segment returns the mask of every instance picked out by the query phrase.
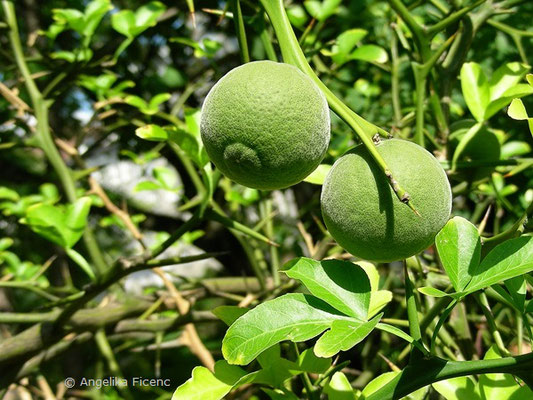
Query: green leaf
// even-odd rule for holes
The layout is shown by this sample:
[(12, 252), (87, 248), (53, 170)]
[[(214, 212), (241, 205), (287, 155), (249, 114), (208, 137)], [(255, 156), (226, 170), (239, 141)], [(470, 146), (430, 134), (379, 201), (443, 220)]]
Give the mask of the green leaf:
[(72, 247), (82, 236), (86, 226), (91, 205), (91, 201), (90, 197), (82, 197), (73, 204), (69, 204), (66, 209), (65, 222), (68, 232), (66, 236), (67, 240), (67, 247)]
[(462, 154), (468, 146), (471, 141), (473, 141), (476, 136), (482, 131), (483, 125), (480, 121), (471, 127), (461, 138), (454, 152), (452, 162), (452, 168), (455, 169), (457, 163), (460, 159)]
[(485, 111), (490, 101), (490, 88), (485, 75), (479, 64), (472, 62), (463, 64), (461, 70), (460, 77), (463, 96), (470, 111), (477, 121), (480, 122), (484, 120)]
[(23, 222), (28, 224), (33, 231), (47, 239), (63, 247), (68, 248), (72, 247), (82, 236), (86, 225), (91, 203), (90, 197), (85, 197), (78, 199), (75, 203), (63, 208), (42, 203), (28, 207)]
[(66, 254), (93, 280), (96, 278), (95, 275), (86, 259), (79, 253), (73, 249), (71, 248), (66, 248)]
[(432, 384), (433, 388), (442, 396), (447, 400), (461, 400), (465, 399), (472, 400), (481, 400), (481, 399), (477, 390), (475, 381), (472, 377), (464, 376), (436, 382)]
[(366, 273), (361, 267), (348, 261), (334, 260), (317, 261), (312, 259), (302, 257), (293, 260), (287, 263), (282, 269), (285, 274), (291, 278), (300, 280), (313, 295), (326, 302), (339, 311), (347, 315), (361, 320), (366, 321), (370, 302), (370, 282)]
[(214, 374), (206, 368), (202, 366), (198, 366), (193, 369), (191, 378), (183, 384), (177, 388), (172, 397), (172, 400), (219, 400), (224, 398), (232, 389), (236, 385), (249, 374), (239, 367), (230, 365), (225, 361), (216, 361)]
[(368, 322), (362, 323), (356, 321), (340, 320), (334, 321), (330, 330), (327, 331), (319, 338), (314, 347), (315, 354), (319, 357), (331, 357), (342, 351), (347, 351), (359, 343), (372, 332), (380, 320), (383, 314), (380, 314)]
[(92, 58), (93, 53), (91, 49), (87, 48), (77, 49), (77, 50), (73, 52), (67, 51), (59, 51), (53, 52), (50, 56), (54, 59), (61, 59), (71, 63), (77, 62), (88, 61)]
[(177, 144), (181, 150), (185, 152), (195, 163), (198, 167), (203, 168), (209, 162), (209, 158), (201, 141), (200, 137), (188, 131), (175, 127), (167, 129), (170, 136), (170, 140)]
[(271, 347), (260, 354), (257, 359), (262, 368), (257, 374), (253, 382), (266, 384), (283, 389), (285, 381), (302, 372), (297, 364), (281, 357), (281, 350), (279, 344), (278, 344)]
[(332, 166), (327, 164), (320, 164), (313, 172), (304, 179), (304, 181), (313, 184), (317, 185), (321, 185), (323, 184), (328, 173)]
[(409, 335), (397, 327), (384, 323), (378, 323), (376, 327), (376, 328), (394, 335), (404, 340), (409, 343), (412, 343), (415, 347), (419, 347), (421, 345), (417, 343), (419, 342), (415, 342), (413, 338)]
[(0, 199), (2, 200), (17, 201), (21, 198), (20, 197), (17, 192), (13, 190), (6, 187), (0, 186)]
[(7, 250), (8, 248), (12, 246), (14, 242), (12, 238), (1, 238), (0, 241), (0, 252)]
[(228, 330), (222, 342), (222, 352), (226, 360), (231, 364), (248, 364), (262, 352), (272, 346), (284, 340), (299, 342), (313, 338), (331, 326), (335, 320), (348, 318), (337, 314), (325, 303), (312, 296), (300, 294), (287, 294), (276, 299), (262, 303), (239, 318), (235, 322)]
[(292, 393), (288, 391), (283, 392), (283, 391), (279, 389), (271, 390), (273, 389), (262, 388), (261, 390), (265, 392), (270, 398), (272, 400), (299, 400), (297, 396)]
[(368, 33), (368, 31), (363, 29), (359, 29), (350, 29), (340, 34), (337, 39), (338, 52), (345, 54), (349, 54), (354, 48)]
[(148, 105), (146, 101), (138, 96), (133, 95), (129, 95), (124, 99), (125, 103), (126, 103), (140, 110), (147, 109)]
[(527, 284), (524, 276), (519, 276), (506, 280), (504, 283), (509, 292), (510, 296), (511, 296), (513, 305), (519, 310), (524, 313), (525, 309), (525, 302), (527, 290)]
[(161, 166), (157, 166), (159, 167), (154, 167), (153, 171), (153, 175), (156, 180), (166, 189), (174, 189), (178, 182), (178, 178), (175, 172), (169, 168)]
[(367, 318), (371, 318), (384, 308), (392, 299), (392, 292), (388, 290), (379, 290), (379, 282), (380, 278), (379, 274), (375, 265), (369, 262), (363, 261), (359, 261), (358, 265), (365, 270), (370, 282), (371, 292), (371, 296), (369, 308)]
[(528, 142), (522, 141), (509, 141), (504, 144), (501, 149), (501, 158), (504, 159), (521, 156), (525, 156), (531, 152), (531, 147)]
[(132, 36), (136, 36), (148, 28), (156, 25), (157, 19), (166, 11), (166, 6), (162, 3), (158, 1), (152, 1), (140, 7), (135, 13), (135, 29)]
[(350, 54), (350, 59), (362, 60), (363, 61), (378, 63), (382, 64), (388, 62), (388, 55), (386, 51), (382, 48), (375, 45), (370, 44), (368, 45), (362, 45)]
[(151, 124), (140, 127), (135, 130), (135, 134), (139, 137), (146, 140), (155, 141), (165, 141), (170, 137), (166, 130), (157, 125)]
[(130, 10), (123, 10), (112, 15), (112, 28), (129, 38), (134, 38), (150, 27), (155, 25), (158, 17), (166, 10), (165, 5), (157, 1), (152, 1), (136, 10), (135, 14)]
[(304, 6), (310, 15), (314, 18), (319, 21), (323, 21), (332, 15), (337, 11), (337, 7), (341, 4), (341, 0), (323, 0), (322, 2), (318, 1), (305, 1)]
[(331, 56), (334, 63), (341, 65), (350, 60), (350, 54), (359, 42), (367, 35), (368, 31), (361, 29), (351, 29), (342, 33), (338, 36), (336, 40), (336, 44), (333, 46), (330, 54), (325, 54)]
[(309, 18), (304, 9), (300, 4), (291, 4), (286, 9), (288, 17), (292, 25), (301, 29), (305, 29), (305, 25)]
[(209, 58), (213, 58), (216, 54), (223, 46), (224, 45), (220, 42), (206, 38), (205, 37), (202, 41), (202, 47), (201, 45), (202, 50), (201, 55)]
[(142, 181), (137, 184), (134, 188), (134, 192), (146, 191), (159, 190), (164, 188), (159, 184), (159, 183), (151, 181)]
[(87, 38), (90, 38), (94, 33), (97, 27), (106, 13), (114, 7), (111, 4), (110, 0), (94, 0), (87, 5), (84, 14), (84, 25), (83, 29), (81, 33)]
[(69, 28), (76, 31), (80, 33), (82, 32), (85, 24), (84, 19), (84, 15), (81, 11), (74, 9), (53, 9), (53, 18), (56, 22), (60, 24), (69, 26)]
[[(533, 399), (533, 392), (527, 385), (523, 386), (518, 385), (512, 375), (499, 373), (479, 375), (478, 390), (483, 400), (488, 399), (499, 399), (528, 400)], [(485, 355), (484, 360), (501, 358), (495, 346), (492, 346)]]
[(471, 273), (479, 264), (481, 255), (481, 243), (480, 236), (476, 227), (467, 220), (461, 217), (454, 217), (445, 225), (437, 235), (435, 241), (436, 247), (443, 266), (454, 288), (458, 292), (463, 291), (472, 278)]
[(524, 97), (528, 95), (533, 94), (533, 86), (525, 84), (517, 84), (504, 92), (501, 96), (490, 103), (487, 108), (485, 112), (484, 119), (487, 120), (495, 114), (501, 109), (510, 104), (513, 99)]
[(357, 400), (354, 390), (345, 374), (339, 371), (334, 373), (330, 380), (323, 390), (328, 396), (328, 400)]
[(201, 109), (187, 108), (185, 111), (185, 122), (189, 133), (196, 137), (200, 137), (200, 129), (201, 113)]
[(514, 239), (508, 240), (495, 247), (482, 261), (478, 268), (472, 271), (473, 278), (465, 289), (469, 293), (485, 288), (499, 282), (533, 271), (533, 237), (529, 236), (524, 236)]
[(522, 100), (521, 100), (517, 98), (512, 100), (510, 105), (508, 109), (508, 114), (512, 119), (519, 120), (527, 120), (529, 117), (526, 110)]
[(235, 322), (238, 318), (250, 310), (247, 308), (235, 306), (219, 306), (212, 311), (215, 316), (222, 320), (225, 324), (229, 326)]
[[(362, 395), (359, 400), (363, 400), (369, 397), (373, 393), (380, 389), (383, 386), (397, 377), (400, 373), (400, 371), (395, 371), (393, 372), (387, 372), (382, 374), (375, 378), (370, 382), (367, 385), (362, 391)], [(402, 400), (422, 400), (426, 394), (427, 388), (422, 388), (402, 398)]]
[(524, 64), (517, 62), (512, 62), (503, 65), (494, 72), (489, 82), (490, 90), (490, 102), (494, 101), (502, 97), (504, 93), (518, 84), (526, 74), (530, 67)]
[(151, 109), (155, 109), (157, 113), (157, 111), (159, 106), (163, 103), (170, 99), (173, 96), (169, 93), (161, 93), (156, 95), (150, 100), (149, 104), (149, 108)]
[(316, 356), (312, 348), (310, 348), (301, 353), (298, 358), (298, 366), (301, 370), (309, 373), (322, 374), (326, 372), (331, 366), (331, 359), (319, 357)]
[(419, 292), (425, 295), (433, 297), (437, 297), (437, 298), (449, 296), (449, 294), (438, 289), (433, 287), (421, 287), (417, 289)]

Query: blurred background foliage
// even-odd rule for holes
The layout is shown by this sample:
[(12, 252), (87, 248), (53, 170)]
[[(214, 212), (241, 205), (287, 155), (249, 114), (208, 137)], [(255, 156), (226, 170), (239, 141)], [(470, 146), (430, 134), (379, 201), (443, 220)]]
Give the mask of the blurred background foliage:
[[(36, 122), (30, 99), (12, 52), (5, 24), (0, 26), (0, 76), (3, 87), (0, 103), (0, 309), (4, 312), (22, 313), (51, 311), (60, 299), (75, 293), (90, 281), (94, 263), (79, 240), (86, 224), (92, 228), (107, 266), (118, 258), (137, 254), (142, 248), (122, 219), (110, 212), (89, 182), (89, 176), (104, 188), (111, 202), (128, 213), (148, 246), (156, 246), (191, 216), (198, 201), (198, 183), (206, 161), (198, 134), (199, 109), (210, 87), (224, 74), (241, 63), (234, 23), (224, 1), (194, 1), (194, 19), (190, 12), (191, 3), (183, 1), (147, 1), (21, 0), (14, 2), (25, 55), (34, 80), (49, 103), (49, 126), (62, 158), (77, 181), (78, 195), (91, 198), (90, 214), (69, 218), (68, 200), (56, 172), (35, 139)], [(240, 186), (215, 174), (216, 189), (213, 198), (227, 216), (280, 244), (276, 251), (256, 237), (244, 236), (214, 218), (203, 222), (165, 252), (167, 257), (197, 254), (201, 252), (224, 252), (212, 258), (168, 270), (196, 310), (210, 310), (220, 304), (252, 304), (295, 288), (286, 282), (273, 290), (258, 290), (258, 274), (269, 280), (271, 264), (279, 265), (296, 256), (349, 258), (326, 233), (320, 218), (320, 186), (304, 182), (286, 190), (267, 193)], [(409, 60), (414, 54), (411, 34), (386, 1), (327, 1), (286, 2), (288, 15), (305, 54), (323, 82), (361, 116), (400, 137), (409, 138), (414, 134), (415, 84)], [(511, 227), (533, 200), (532, 137), (526, 121), (510, 117), (502, 106), (458, 161), (481, 161), (480, 166), (459, 167), (449, 175), (455, 196), (453, 213), (483, 226), (485, 235), (495, 235)], [(169, 398), (175, 387), (187, 379), (199, 359), (177, 340), (181, 332), (175, 329), (142, 335), (121, 336), (106, 327), (123, 376), (164, 376), (172, 379), (172, 388), (152, 389), (151, 394), (133, 393), (136, 398)], [(503, 64), (514, 62), (529, 64), (533, 61), (533, 2), (520, 3), (518, 12), (500, 13), (478, 28), (464, 60), (478, 63), (489, 78)], [(449, 97), (439, 99), (449, 107), (448, 128), (442, 133), (430, 109), (426, 107), (425, 143), (450, 171), (454, 149), (473, 122), (457, 74), (450, 81)], [(377, 334), (340, 358), (353, 361), (346, 371), (356, 389), (364, 386), (370, 379), (390, 369), (389, 359), (401, 365), (407, 355), (390, 336)], [(68, 376), (110, 376), (106, 355), (82, 344), (45, 363), (30, 375), (29, 387), (42, 375), (53, 386)], [(252, 60), (270, 58), (278, 46), (256, 2), (241, 1)], [(146, 270), (109, 289), (95, 300), (138, 298), (153, 301), (165, 297), (164, 286)], [(394, 300), (385, 311), (388, 318), (403, 317), (401, 264), (379, 266), (382, 287), (394, 292)], [(410, 1), (416, 21), (427, 24), (437, 23), (449, 11), (469, 1)], [(331, 164), (357, 141), (349, 128), (332, 114), (332, 139), (324, 164)], [(217, 321), (198, 325), (199, 336), (217, 359), (225, 326)], [(144, 140), (141, 128), (153, 123), (151, 130), (164, 125), (178, 126), (176, 145)], [(447, 287), (431, 249), (421, 256), (421, 275), (434, 286)], [(480, 328), (481, 337), (474, 347), (463, 346), (467, 356), (484, 354), (483, 340), (491, 341), (474, 311), (469, 326)], [(23, 330), (27, 323), (2, 325), (0, 333), (4, 339)], [(513, 314), (501, 313), (502, 331), (512, 339)], [(155, 319), (176, 316), (173, 305), (158, 308)], [(125, 396), (112, 387), (97, 392), (110, 399)], [(391, 71), (397, 69), (397, 110), (394, 105)], [(522, 98), (525, 111), (533, 116), (533, 96)], [(453, 33), (454, 26), (433, 41), (435, 48)], [(57, 216), (45, 222), (37, 207), (53, 207), (43, 213)], [(462, 325), (461, 340), (478, 340)], [(445, 82), (439, 80), (440, 66), (433, 68), (438, 91)], [(235, 277), (224, 289), (219, 277)], [(253, 393), (237, 393), (234, 398), (249, 398)], [(451, 320), (451, 329), (462, 321), (459, 317)], [(423, 299), (428, 308), (432, 300)]]

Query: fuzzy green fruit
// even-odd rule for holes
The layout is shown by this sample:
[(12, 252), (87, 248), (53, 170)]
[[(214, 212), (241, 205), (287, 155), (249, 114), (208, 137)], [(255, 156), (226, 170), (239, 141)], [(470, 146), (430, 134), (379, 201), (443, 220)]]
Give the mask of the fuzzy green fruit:
[(270, 190), (288, 187), (301, 181), (315, 169), (323, 158), (328, 146), (330, 134), (330, 121), (328, 105), (324, 95), (311, 79), (294, 66), (268, 61), (258, 61), (245, 64), (234, 69), (220, 79), (207, 95), (202, 109), (201, 124), (201, 137), (210, 158), (219, 170), (228, 177), (238, 183), (252, 188)]
[(391, 138), (377, 145), (377, 149), (393, 173), (395, 178), (409, 194), (420, 216), (416, 215), (411, 209), (397, 199), (385, 176), (363, 145), (358, 146), (337, 160), (328, 174), (324, 183), (321, 196), (322, 213), (328, 230), (338, 243), (354, 256), (370, 261), (389, 262), (407, 258), (420, 252), (433, 243), (435, 236), (449, 219), (452, 199), (451, 190), (446, 174), (437, 160), (425, 149), (411, 142)]

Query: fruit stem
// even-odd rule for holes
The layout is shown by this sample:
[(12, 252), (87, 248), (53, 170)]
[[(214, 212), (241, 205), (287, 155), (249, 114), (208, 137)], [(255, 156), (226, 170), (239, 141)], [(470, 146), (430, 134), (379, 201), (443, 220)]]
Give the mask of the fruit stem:
[(372, 124), (357, 114), (332, 93), (329, 89), (318, 77), (310, 66), (303, 52), (293, 31), (284, 8), (282, 0), (260, 0), (272, 24), (281, 49), (284, 62), (296, 66), (312, 79), (324, 93), (331, 109), (351, 127), (368, 150), (370, 154), (381, 170), (388, 178), (390, 186), (399, 200), (405, 204), (418, 215), (420, 215), (417, 211), (409, 195), (394, 178), (392, 172), (377, 150), (372, 139), (374, 135), (389, 136), (386, 131)]

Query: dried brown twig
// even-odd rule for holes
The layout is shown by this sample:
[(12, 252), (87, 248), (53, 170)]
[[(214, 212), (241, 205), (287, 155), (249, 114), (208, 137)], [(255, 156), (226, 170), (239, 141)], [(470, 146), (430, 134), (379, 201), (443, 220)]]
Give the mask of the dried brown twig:
[(128, 213), (121, 209), (116, 206), (108, 197), (103, 189), (97, 181), (93, 177), (89, 177), (89, 181), (91, 192), (101, 198), (107, 210), (118, 217), (123, 222), (126, 227), (132, 234), (135, 239), (141, 241), (143, 236), (132, 221)]
[[(213, 371), (215, 363), (213, 357), (200, 338), (193, 323), (187, 323), (184, 327), (183, 338), (186, 345), (190, 348), (191, 352), (197, 356), (205, 367)], [(183, 298), (173, 282), (169, 280), (164, 271), (160, 268), (153, 268), (153, 272), (157, 274), (163, 281), (167, 289), (175, 300), (178, 311), (181, 315), (185, 315), (189, 312), (190, 306), (189, 302)]]

